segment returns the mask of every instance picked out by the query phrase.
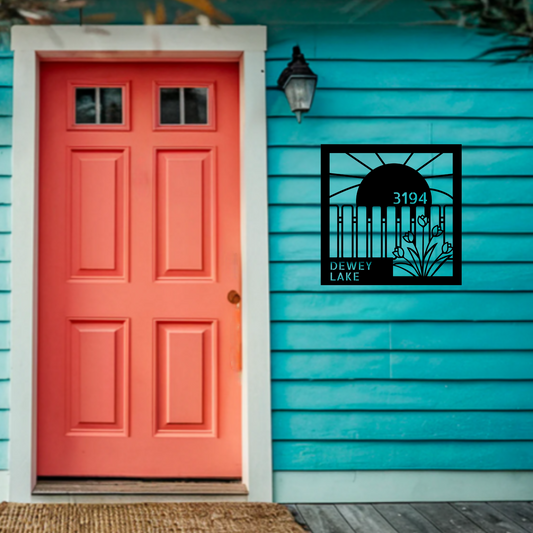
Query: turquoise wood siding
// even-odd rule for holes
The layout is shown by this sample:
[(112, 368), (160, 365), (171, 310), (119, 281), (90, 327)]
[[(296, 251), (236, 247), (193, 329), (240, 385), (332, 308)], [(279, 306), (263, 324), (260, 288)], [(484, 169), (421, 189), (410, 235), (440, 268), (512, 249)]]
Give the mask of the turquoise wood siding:
[[(533, 62), (498, 66), (471, 59), (492, 44), (491, 40), (454, 27), (400, 25), (433, 18), (424, 0), (399, 0), (352, 23), (343, 9), (349, 0), (309, 0), (305, 2), (232, 0), (219, 5), (241, 24), (268, 24), (267, 80), (270, 224), (274, 470), (281, 471), (390, 470), (394, 469), (493, 470), (533, 469)], [(323, 287), (319, 285), (319, 147), (321, 143), (463, 143), (464, 255), (463, 286), (422, 288), (384, 287)], [(8, 467), (10, 273), (12, 56), (0, 53), (0, 470)], [(312, 111), (298, 126), (282, 93), (275, 89), (277, 77), (288, 61), (294, 44), (299, 44), (320, 79)], [(102, 0), (86, 12), (118, 11), (117, 24), (137, 24), (142, 21), (134, 3)], [(166, 1), (169, 11), (179, 8), (173, 0)]]
[[(384, 24), (324, 25), (271, 28), (267, 67), (272, 361), (274, 471), (413, 470), (517, 470), (533, 468), (533, 260), (533, 63), (498, 66), (471, 59), (489, 46), (491, 41), (454, 28)], [(320, 287), (319, 148), (321, 143), (463, 143), (463, 168), (463, 285), (458, 287)], [(298, 126), (282, 93), (276, 90), (276, 79), (290, 58), (291, 47), (298, 42), (320, 80), (312, 110)], [(388, 23), (395, 15), (386, 9), (380, 16)], [(353, 183), (339, 179), (338, 190)]]

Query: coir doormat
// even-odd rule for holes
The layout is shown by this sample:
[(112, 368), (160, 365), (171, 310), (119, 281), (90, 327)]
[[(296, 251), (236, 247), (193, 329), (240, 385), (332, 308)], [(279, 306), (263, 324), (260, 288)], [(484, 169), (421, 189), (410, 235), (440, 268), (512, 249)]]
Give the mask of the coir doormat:
[(128, 504), (20, 504), (3, 502), (0, 506), (0, 533), (176, 533), (300, 533), (304, 531), (294, 520), (288, 509), (278, 504), (254, 503), (150, 503)]

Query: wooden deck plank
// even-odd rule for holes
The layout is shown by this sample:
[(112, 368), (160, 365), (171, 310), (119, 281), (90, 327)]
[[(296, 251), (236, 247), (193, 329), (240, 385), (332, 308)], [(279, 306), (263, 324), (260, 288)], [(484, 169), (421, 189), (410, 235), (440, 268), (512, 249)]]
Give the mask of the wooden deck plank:
[(388, 522), (398, 533), (439, 533), (438, 529), (415, 509), (410, 504), (375, 504), (374, 507)]
[(356, 533), (397, 533), (395, 529), (369, 504), (339, 504), (335, 506)]
[(527, 531), (519, 526), (493, 507), (486, 503), (456, 503), (452, 505), (464, 515), (481, 528), (487, 533), (524, 533)]
[(531, 503), (523, 502), (491, 502), (490, 505), (526, 530), (533, 533), (533, 506)]
[(310, 505), (302, 504), (297, 506), (300, 512), (313, 533), (354, 533), (354, 531), (347, 522), (334, 505)]
[(178, 494), (199, 495), (244, 495), (248, 494), (247, 486), (239, 482), (219, 482), (159, 481), (137, 480), (71, 480), (39, 479), (32, 494), (45, 495), (57, 494), (61, 495), (70, 494), (96, 494), (100, 495), (111, 494), (138, 494), (145, 495), (149, 494), (166, 495)]
[(443, 533), (456, 533), (459, 531), (462, 533), (484, 533), (483, 530), (476, 525), (448, 503), (413, 503), (412, 506), (421, 514), (426, 518), (437, 528)]
[(293, 516), (296, 522), (300, 525), (305, 529), (310, 531), (310, 528), (304, 518), (297, 506), (296, 504), (286, 504), (285, 506), (287, 507)]

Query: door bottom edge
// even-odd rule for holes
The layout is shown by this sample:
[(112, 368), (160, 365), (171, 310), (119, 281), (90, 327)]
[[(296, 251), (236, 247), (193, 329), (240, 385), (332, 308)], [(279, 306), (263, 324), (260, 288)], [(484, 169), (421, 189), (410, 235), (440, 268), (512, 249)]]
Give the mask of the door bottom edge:
[(142, 496), (171, 496), (175, 495), (188, 496), (248, 496), (248, 487), (240, 480), (223, 481), (219, 480), (192, 481), (182, 480), (150, 480), (128, 479), (55, 479), (39, 478), (32, 492), (36, 496), (61, 495), (65, 496), (72, 495), (119, 495)]

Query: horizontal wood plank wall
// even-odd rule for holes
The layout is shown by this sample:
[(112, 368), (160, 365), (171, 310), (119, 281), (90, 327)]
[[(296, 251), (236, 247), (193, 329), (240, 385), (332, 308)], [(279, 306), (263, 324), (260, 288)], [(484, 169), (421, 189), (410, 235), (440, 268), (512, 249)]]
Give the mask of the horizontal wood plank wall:
[[(362, 470), (386, 469), (501, 470), (533, 469), (533, 304), (533, 147), (533, 63), (525, 63), (494, 67), (489, 61), (472, 61), (495, 41), (457, 28), (398, 24), (434, 18), (422, 0), (398, 0), (352, 24), (341, 8), (349, 2), (333, 2), (328, 10), (320, 0), (299, 3), (298, 10), (290, 2), (252, 3), (237, 0), (223, 7), (241, 24), (269, 24), (267, 76), (271, 253), (274, 462), (275, 471)], [(464, 246), (463, 286), (422, 288), (381, 287), (341, 288), (319, 286), (319, 145), (327, 142), (372, 143), (464, 143)], [(0, 470), (7, 467), (10, 318), (10, 272), (12, 56), (0, 53)], [(312, 112), (298, 125), (275, 82), (298, 43), (320, 78)], [(116, 24), (142, 23), (139, 11), (129, 3), (109, 0), (109, 10), (117, 12)], [(103, 10), (98, 4), (88, 9), (87, 14)]]
[[(533, 63), (498, 65), (472, 59), (493, 41), (455, 28), (360, 23), (353, 26), (312, 25), (270, 28), (267, 74), (269, 165), (274, 471), (421, 470), (533, 470), (533, 313)], [(464, 284), (459, 287), (320, 287), (320, 143), (463, 143), (463, 221)], [(275, 82), (297, 43), (320, 78), (312, 110), (299, 126)]]
[(11, 155), (12, 131), (12, 96), (13, 64), (11, 52), (0, 52), (0, 471), (8, 468), (9, 385), (10, 347), (11, 289)]

